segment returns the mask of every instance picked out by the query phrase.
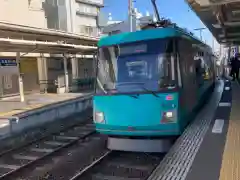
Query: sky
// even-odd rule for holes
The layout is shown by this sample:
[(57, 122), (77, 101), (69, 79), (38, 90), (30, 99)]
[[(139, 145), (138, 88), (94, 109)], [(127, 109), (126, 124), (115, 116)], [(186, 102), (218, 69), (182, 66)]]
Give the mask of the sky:
[[(205, 27), (203, 23), (200, 20), (190, 8), (184, 0), (156, 0), (160, 16), (165, 17), (171, 19), (171, 21), (176, 23), (179, 25), (178, 26), (186, 28), (192, 32), (197, 36), (200, 38), (200, 32), (198, 31), (194, 31), (195, 28), (200, 28)], [(128, 11), (128, 0), (104, 0), (105, 7), (102, 10), (106, 16), (111, 12), (113, 20), (125, 20), (127, 19)], [(145, 15), (147, 10), (148, 11), (152, 14), (153, 14), (153, 10), (151, 2), (151, 0), (134, 0), (134, 7), (138, 9), (138, 11)], [(212, 46), (212, 35), (207, 29), (202, 32), (203, 40), (204, 41), (211, 46)], [(217, 43), (214, 39), (215, 43), (214, 45), (216, 50), (217, 47)]]

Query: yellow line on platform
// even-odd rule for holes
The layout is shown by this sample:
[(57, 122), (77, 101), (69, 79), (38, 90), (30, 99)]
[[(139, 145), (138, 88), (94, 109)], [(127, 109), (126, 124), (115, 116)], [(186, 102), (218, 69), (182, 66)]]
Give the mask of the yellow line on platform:
[(239, 93), (240, 89), (237, 84), (233, 83), (233, 85), (232, 108), (230, 116), (230, 118), (228, 130), (226, 142), (223, 155), (222, 162), (222, 163), (219, 180), (240, 180), (240, 115), (239, 111), (240, 107), (240, 95)]
[(30, 105), (22, 108), (18, 110), (14, 110), (7, 112), (0, 113), (0, 116), (12, 116), (23, 112), (27, 112), (25, 111), (36, 109), (44, 106), (47, 104), (36, 104), (34, 105)]

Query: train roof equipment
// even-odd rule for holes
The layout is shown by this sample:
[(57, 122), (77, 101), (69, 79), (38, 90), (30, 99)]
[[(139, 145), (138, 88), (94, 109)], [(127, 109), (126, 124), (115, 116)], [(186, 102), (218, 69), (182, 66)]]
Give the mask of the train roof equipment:
[(134, 32), (126, 32), (101, 38), (98, 43), (98, 47), (107, 46), (118, 45), (128, 43), (142, 41), (146, 40), (161, 39), (167, 38), (180, 37), (193, 41), (197, 44), (201, 44), (210, 47), (196, 37), (190, 32), (189, 32), (182, 28), (175, 26), (171, 26), (169, 27), (165, 27), (148, 29)]

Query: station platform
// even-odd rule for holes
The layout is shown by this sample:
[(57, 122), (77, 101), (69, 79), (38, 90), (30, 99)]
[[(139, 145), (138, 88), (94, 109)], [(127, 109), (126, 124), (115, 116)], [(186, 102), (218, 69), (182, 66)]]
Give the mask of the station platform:
[[(20, 102), (20, 97), (14, 97), (2, 99), (0, 101), (0, 140), (8, 139), (13, 137), (17, 137), (27, 131), (35, 129), (47, 124), (58, 122), (74, 114), (84, 113), (87, 110), (92, 108), (92, 96), (93, 92), (88, 91), (88, 92), (77, 93), (55, 94), (33, 94), (25, 96), (25, 102)], [(69, 124), (69, 122), (64, 122), (65, 125)]]
[(55, 94), (42, 94), (36, 93), (28, 95), (25, 95), (25, 102), (20, 102), (20, 98), (19, 96), (13, 97), (4, 98), (0, 100), (0, 117), (9, 116), (13, 116), (18, 114), (21, 113), (32, 110), (49, 105), (67, 101), (78, 98), (90, 95), (93, 93), (89, 91), (84, 91), (86, 92), (79, 93), (75, 93)]
[(209, 101), (197, 116), (195, 120), (188, 126), (182, 136), (180, 136), (176, 142), (149, 178), (147, 180), (240, 180), (240, 100), (240, 85), (236, 82), (231, 82), (228, 80), (221, 80), (216, 83), (216, 87), (212, 97)]

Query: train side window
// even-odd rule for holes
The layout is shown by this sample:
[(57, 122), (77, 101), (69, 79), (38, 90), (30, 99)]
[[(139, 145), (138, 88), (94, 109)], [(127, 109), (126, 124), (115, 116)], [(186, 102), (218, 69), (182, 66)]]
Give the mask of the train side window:
[(164, 70), (163, 73), (160, 73), (160, 80), (161, 78), (160, 88), (163, 87), (169, 86), (173, 86), (177, 85), (177, 67), (175, 55), (175, 50), (174, 52), (175, 46), (173, 38), (166, 43), (166, 47), (165, 54), (160, 54), (158, 58), (159, 63), (160, 62), (162, 58), (162, 62), (161, 66), (163, 66), (163, 68), (159, 68)]
[(204, 81), (204, 76), (203, 76), (205, 73), (205, 69), (204, 64), (201, 58), (200, 58), (196, 60), (195, 61), (196, 75), (196, 79), (198, 86), (202, 86)]

